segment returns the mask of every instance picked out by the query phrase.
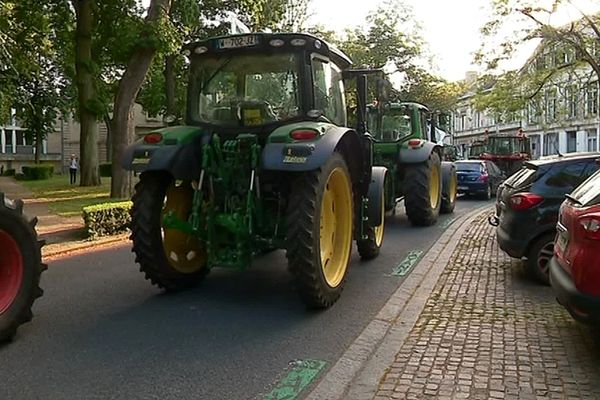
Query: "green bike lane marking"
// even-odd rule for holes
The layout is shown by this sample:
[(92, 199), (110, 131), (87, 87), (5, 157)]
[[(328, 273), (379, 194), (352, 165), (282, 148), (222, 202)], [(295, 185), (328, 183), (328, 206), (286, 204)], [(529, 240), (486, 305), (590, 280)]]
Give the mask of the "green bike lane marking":
[(320, 374), (327, 364), (325, 361), (307, 359), (309, 360), (299, 360), (292, 363), (293, 367), (290, 371), (282, 380), (278, 382), (274, 389), (265, 396), (262, 400), (291, 400), (296, 399), (299, 394)]
[(423, 254), (423, 250), (411, 250), (402, 262), (398, 266), (393, 269), (392, 274), (394, 276), (405, 276), (419, 260)]

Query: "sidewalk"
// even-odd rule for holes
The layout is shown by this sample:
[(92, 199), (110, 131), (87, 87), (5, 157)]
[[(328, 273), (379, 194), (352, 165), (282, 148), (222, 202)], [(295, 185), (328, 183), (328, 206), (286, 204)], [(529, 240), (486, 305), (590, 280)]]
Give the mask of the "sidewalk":
[(45, 240), (46, 244), (42, 249), (43, 258), (53, 257), (72, 252), (84, 251), (92, 247), (104, 246), (126, 241), (128, 235), (118, 235), (101, 238), (93, 241), (87, 240), (82, 216), (70, 217), (62, 217), (54, 213), (43, 200), (35, 198), (32, 192), (11, 177), (0, 177), (0, 191), (7, 197), (13, 200), (20, 199), (24, 201), (24, 213), (29, 219), (37, 216), (38, 220), (36, 227), (39, 239)]
[[(436, 268), (436, 260), (421, 272), (418, 265), (412, 273), (422, 274), (424, 278), (414, 288), (402, 310), (390, 320), (391, 325), (386, 334), (349, 380), (349, 385), (334, 393), (325, 389), (336, 379), (344, 379), (344, 373), (338, 362), (309, 397), (323, 399), (507, 399), (600, 399), (600, 333), (575, 322), (555, 300), (551, 288), (537, 284), (526, 277), (520, 261), (510, 259), (497, 247), (494, 229), (485, 221), (491, 212), (487, 211), (476, 216), (459, 228), (449, 227), (450, 235), (461, 235), (429, 258), (442, 261), (445, 250), (448, 254), (431, 286), (428, 281)], [(348, 366), (358, 359), (356, 353), (343, 355)], [(366, 343), (364, 332), (356, 342)], [(377, 318), (381, 324), (386, 306)], [(423, 301), (420, 307), (416, 306), (421, 297)]]

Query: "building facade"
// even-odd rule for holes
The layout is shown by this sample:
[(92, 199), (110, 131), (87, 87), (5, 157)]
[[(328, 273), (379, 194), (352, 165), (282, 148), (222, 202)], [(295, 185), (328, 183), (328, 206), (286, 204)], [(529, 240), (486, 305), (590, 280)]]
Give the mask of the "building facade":
[(542, 43), (519, 73), (533, 73), (554, 68), (558, 71), (540, 87), (536, 95), (529, 100), (524, 110), (497, 119), (488, 112), (478, 110), (475, 106), (475, 90), (469, 91), (460, 98), (453, 115), (454, 140), (456, 144), (468, 147), (473, 141), (484, 139), (487, 134), (516, 134), (521, 128), (531, 140), (533, 158), (562, 153), (589, 151), (600, 151), (600, 86), (597, 77), (591, 67), (578, 63), (571, 67), (574, 53), (552, 46), (546, 46)]
[[(61, 116), (56, 122), (54, 129), (43, 142), (40, 158), (41, 162), (54, 165), (54, 173), (63, 173), (67, 171), (71, 153), (79, 157), (80, 149), (80, 124), (71, 116)], [(21, 167), (25, 165), (32, 165), (35, 159), (35, 147), (26, 134), (27, 128), (22, 125), (13, 113), (9, 121), (4, 125), (0, 125), (0, 172), (9, 169), (14, 169), (17, 173), (21, 172)], [(136, 135), (141, 135), (164, 125), (161, 117), (152, 117), (146, 114), (140, 104), (135, 104), (134, 109)], [(106, 123), (100, 122), (98, 140), (98, 158), (100, 163), (108, 162), (108, 131)]]

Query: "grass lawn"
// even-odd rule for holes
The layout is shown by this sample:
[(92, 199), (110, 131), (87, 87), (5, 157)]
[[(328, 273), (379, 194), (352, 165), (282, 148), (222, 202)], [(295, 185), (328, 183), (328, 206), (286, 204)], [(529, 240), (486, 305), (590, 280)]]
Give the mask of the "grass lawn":
[(46, 202), (51, 210), (62, 216), (80, 216), (83, 207), (96, 204), (113, 201), (109, 198), (111, 178), (102, 178), (102, 185), (95, 187), (84, 187), (69, 184), (69, 174), (65, 175), (56, 175), (47, 180), (31, 181), (21, 181), (19, 182), (32, 191), (38, 200)]

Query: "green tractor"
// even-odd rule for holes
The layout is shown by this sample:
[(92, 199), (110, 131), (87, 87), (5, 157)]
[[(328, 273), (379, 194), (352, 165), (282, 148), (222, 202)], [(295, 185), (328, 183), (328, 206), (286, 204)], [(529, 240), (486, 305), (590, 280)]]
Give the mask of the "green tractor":
[(481, 155), (487, 152), (487, 146), (486, 141), (477, 140), (470, 144), (468, 154), (468, 158), (471, 159), (479, 159)]
[(35, 229), (37, 219), (27, 220), (23, 214), (23, 202), (19, 200), (12, 201), (4, 197), (4, 193), (0, 193), (0, 344), (11, 340), (21, 324), (28, 322), (33, 318), (31, 309), (34, 302), (43, 292), (39, 285), (41, 273), (48, 267), (41, 262), (41, 248), (44, 242), (38, 241)]
[[(372, 165), (372, 137), (366, 132), (366, 75), (361, 71), (350, 71), (351, 59), (312, 35), (259, 33), (219, 37), (189, 45), (184, 51), (190, 60), (186, 125), (163, 128), (150, 133), (126, 149), (122, 162), (124, 168), (141, 174), (133, 196), (132, 231), (133, 250), (142, 271), (153, 284), (170, 291), (191, 287), (203, 280), (213, 267), (223, 267), (244, 271), (263, 253), (276, 249), (286, 249), (289, 268), (298, 293), (308, 307), (327, 308), (339, 298), (346, 278), (353, 240), (357, 243), (361, 258), (376, 258), (383, 241), (384, 229), (383, 189), (387, 169)], [(359, 128), (348, 128), (344, 79), (356, 80), (356, 94), (359, 106)]]
[(389, 171), (385, 184), (385, 211), (393, 211), (399, 200), (404, 199), (406, 214), (413, 225), (422, 226), (434, 225), (440, 213), (450, 213), (454, 210), (457, 193), (457, 180), (455, 167), (452, 162), (443, 162), (443, 147), (437, 144), (443, 131), (438, 128), (438, 116), (430, 112), (426, 106), (413, 102), (382, 102), (369, 108), (369, 125), (374, 137), (374, 161), (376, 165), (383, 166)]

